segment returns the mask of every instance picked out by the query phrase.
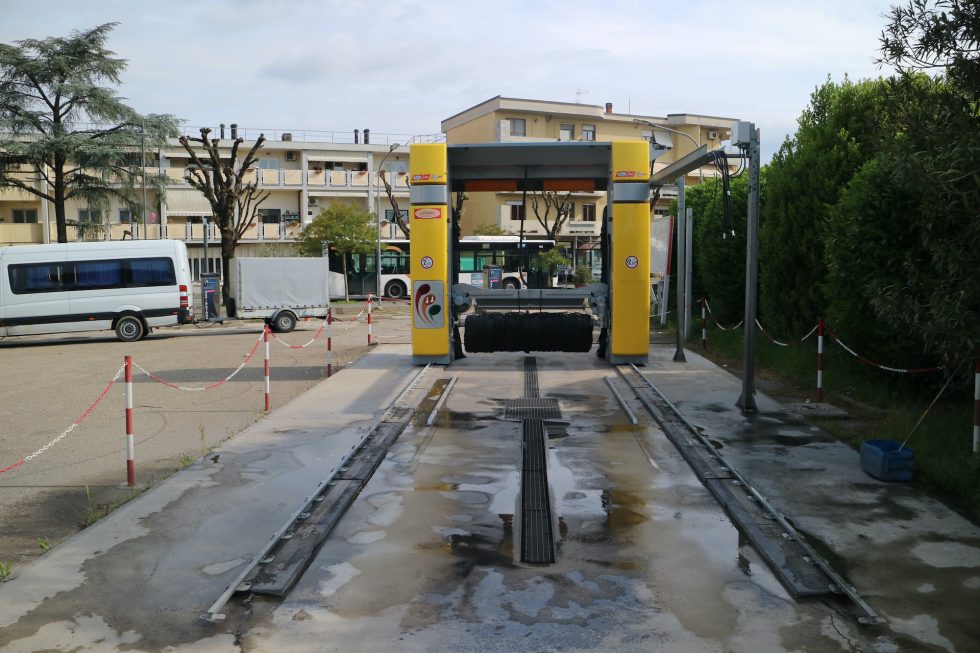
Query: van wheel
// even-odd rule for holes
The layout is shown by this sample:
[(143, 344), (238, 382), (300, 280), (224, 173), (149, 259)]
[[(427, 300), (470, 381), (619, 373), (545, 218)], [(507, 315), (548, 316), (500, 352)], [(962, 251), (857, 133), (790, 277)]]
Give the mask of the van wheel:
[(116, 321), (115, 332), (118, 339), (124, 342), (131, 342), (139, 340), (146, 334), (146, 329), (141, 319), (135, 316), (128, 315), (120, 318)]
[(519, 284), (513, 279), (506, 279), (503, 284), (504, 289), (517, 289)]
[(392, 299), (400, 299), (405, 298), (407, 294), (407, 290), (404, 284), (399, 281), (392, 281), (385, 287), (385, 295)]
[(290, 312), (285, 311), (278, 314), (272, 322), (272, 329), (279, 333), (286, 333), (290, 332), (295, 328), (297, 321), (297, 317)]

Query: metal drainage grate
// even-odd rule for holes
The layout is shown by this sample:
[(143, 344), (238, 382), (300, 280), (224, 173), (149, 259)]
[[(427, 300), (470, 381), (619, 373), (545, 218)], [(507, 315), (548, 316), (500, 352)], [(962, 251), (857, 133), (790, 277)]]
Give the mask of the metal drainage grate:
[(504, 417), (508, 419), (524, 419), (557, 420), (562, 418), (557, 398), (532, 398), (530, 399), (510, 399), (505, 401), (504, 408)]
[(556, 561), (555, 544), (547, 477), (546, 452), (546, 441), (543, 423), (541, 419), (524, 419), (522, 423), (522, 469), (521, 482), (522, 510), (521, 533), (521, 561), (528, 564), (551, 564)]
[(524, 398), (539, 398), (539, 390), (536, 365), (536, 358), (532, 356), (524, 357)]

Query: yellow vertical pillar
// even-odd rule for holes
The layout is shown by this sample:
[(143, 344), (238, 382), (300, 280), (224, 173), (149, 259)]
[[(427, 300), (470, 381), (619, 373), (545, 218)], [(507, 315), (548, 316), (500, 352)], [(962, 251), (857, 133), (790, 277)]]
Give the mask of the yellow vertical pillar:
[(449, 284), (450, 266), (448, 236), (450, 223), (447, 182), (447, 147), (445, 143), (430, 144), (412, 144), (410, 150), (411, 207), (410, 216), (410, 270), (412, 286), (412, 342), (413, 364), (435, 363), (446, 364), (451, 363)]
[(610, 279), (610, 330), (608, 360), (612, 363), (646, 363), (649, 351), (650, 269), (649, 144), (645, 141), (612, 142), (611, 244)]

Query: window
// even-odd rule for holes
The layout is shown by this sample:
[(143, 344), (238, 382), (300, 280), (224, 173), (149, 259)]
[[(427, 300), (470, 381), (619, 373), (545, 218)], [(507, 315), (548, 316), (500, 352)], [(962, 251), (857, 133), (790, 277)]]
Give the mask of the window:
[(278, 159), (269, 157), (270, 158), (259, 158), (259, 169), (276, 169), (280, 168)]
[(653, 211), (654, 215), (659, 217), (660, 216), (669, 216), (669, 209), (665, 208), (655, 207)]
[(510, 213), (510, 219), (519, 221), (520, 220), (525, 219), (525, 213), (523, 204), (518, 203), (509, 205)]
[(582, 141), (595, 141), (596, 135), (595, 125), (582, 125)]
[(36, 224), (38, 220), (37, 215), (37, 209), (13, 209), (12, 216), (13, 223), (20, 224)]
[(78, 223), (86, 223), (101, 224), (102, 222), (101, 210), (85, 209), (79, 209), (78, 216)]
[(596, 222), (596, 204), (582, 204), (582, 221), (592, 222)]
[[(385, 212), (384, 220), (389, 223), (394, 223), (394, 209), (386, 209)], [(403, 209), (404, 210), (399, 210), (399, 215), (404, 223), (408, 224), (408, 211)]]
[(575, 136), (575, 128), (574, 124), (570, 123), (561, 123), (560, 127), (559, 136), (559, 140), (564, 141), (569, 141), (574, 140)]
[(510, 132), (511, 136), (526, 137), (526, 119), (511, 118), (510, 121)]
[(565, 202), (564, 206), (567, 212), (567, 221), (575, 221), (575, 202)]
[(115, 259), (90, 261), (39, 263), (10, 265), (8, 272), (12, 293), (19, 294), (46, 292), (92, 290), (101, 289), (176, 285), (176, 275), (173, 261), (168, 258)]
[(260, 217), (260, 221), (265, 224), (275, 224), (281, 222), (281, 209), (264, 209), (260, 208), (258, 211)]
[(134, 215), (132, 209), (119, 209), (119, 223), (124, 224), (131, 224), (134, 220)]

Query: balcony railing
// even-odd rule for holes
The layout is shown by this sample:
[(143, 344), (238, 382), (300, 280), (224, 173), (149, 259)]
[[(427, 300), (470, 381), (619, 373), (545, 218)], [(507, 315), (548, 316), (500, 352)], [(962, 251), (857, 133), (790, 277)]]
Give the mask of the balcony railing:
[[(244, 184), (255, 183), (261, 188), (292, 188), (297, 189), (303, 186), (304, 176), (308, 187), (313, 188), (362, 189), (372, 186), (379, 187), (383, 185), (376, 171), (327, 170), (314, 169), (308, 170), (282, 169), (253, 169), (246, 170), (242, 178)], [(186, 185), (186, 173), (184, 168), (169, 168), (164, 171), (166, 176), (176, 185)], [(407, 190), (409, 186), (407, 173), (399, 172), (394, 174), (393, 187), (400, 190)]]

